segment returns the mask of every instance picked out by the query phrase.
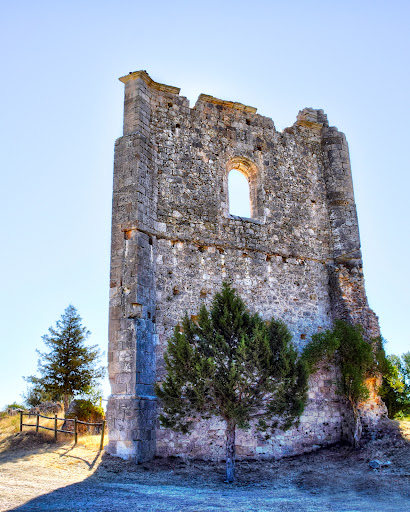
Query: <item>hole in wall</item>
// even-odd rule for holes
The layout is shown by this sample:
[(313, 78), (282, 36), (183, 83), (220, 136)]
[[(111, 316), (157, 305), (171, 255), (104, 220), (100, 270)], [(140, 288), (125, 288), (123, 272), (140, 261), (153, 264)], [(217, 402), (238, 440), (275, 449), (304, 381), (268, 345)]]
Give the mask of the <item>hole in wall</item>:
[(229, 173), (228, 178), (229, 208), (229, 213), (233, 215), (250, 218), (251, 217), (250, 198), (250, 192), (248, 179), (241, 172), (236, 169), (232, 169)]
[(149, 245), (153, 245), (153, 242), (152, 237), (149, 237)]
[(306, 340), (306, 334), (302, 334), (301, 333), (300, 338), (304, 340), (305, 338)]
[(223, 248), (218, 248), (218, 250), (220, 254), (224, 254), (224, 252), (225, 252)]
[(266, 256), (266, 260), (267, 262), (271, 261), (271, 256), (269, 255)]
[(312, 198), (311, 202), (312, 204), (316, 204), (316, 200), (313, 200)]
[(287, 263), (287, 258), (283, 256), (282, 257), (282, 261), (283, 263)]
[(173, 290), (173, 295), (175, 296), (180, 294), (180, 292), (178, 288), (176, 287), (174, 287)]
[(172, 107), (173, 105), (173, 103), (169, 102), (168, 105), (168, 107)]
[(203, 288), (200, 292), (200, 296), (201, 298), (205, 298), (207, 295), (207, 291), (204, 289)]
[(178, 122), (176, 125), (176, 128), (180, 128), (181, 126)]
[(148, 319), (151, 319), (151, 314), (149, 311), (147, 314)]
[(205, 247), (203, 246), (199, 246), (198, 249), (199, 252), (203, 253), (205, 251)]
[(251, 123), (250, 119), (246, 119), (246, 124), (248, 125), (252, 124)]
[(125, 230), (124, 233), (124, 239), (127, 240), (131, 239), (133, 231), (131, 230)]

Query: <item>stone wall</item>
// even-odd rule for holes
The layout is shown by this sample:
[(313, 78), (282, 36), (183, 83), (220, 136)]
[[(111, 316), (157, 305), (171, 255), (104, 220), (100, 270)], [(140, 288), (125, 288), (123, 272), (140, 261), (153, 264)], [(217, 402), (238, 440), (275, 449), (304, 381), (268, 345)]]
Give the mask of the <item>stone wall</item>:
[[(202, 95), (192, 109), (177, 88), (156, 83), (143, 71), (130, 74), (120, 79), (125, 85), (124, 134), (115, 144), (110, 310), (109, 374), (112, 390), (107, 412), (110, 435), (108, 451), (112, 454), (141, 461), (158, 454), (222, 457), (224, 439), (222, 425), (216, 420), (199, 423), (190, 436), (179, 435), (159, 427), (153, 385), (164, 377), (163, 356), (167, 339), (184, 314), (196, 315), (202, 303), (208, 304), (225, 279), (231, 281), (249, 308), (266, 318), (279, 317), (288, 324), (296, 345), (302, 348), (314, 333), (330, 327), (336, 317), (362, 323), (369, 338), (378, 334), (378, 320), (368, 306), (364, 288), (359, 236), (347, 144), (344, 135), (329, 125), (322, 110), (305, 109), (299, 113), (296, 123), (282, 132), (276, 131), (272, 120), (257, 114), (255, 108)], [(337, 441), (341, 436), (346, 405), (335, 392), (335, 373), (325, 368), (311, 379), (308, 405), (299, 426), (267, 442), (252, 431), (238, 434), (238, 455), (271, 457), (311, 450), (316, 446)], [(235, 168), (248, 177), (252, 219), (229, 215), (228, 173)], [(362, 408), (373, 418), (383, 413), (382, 405)]]

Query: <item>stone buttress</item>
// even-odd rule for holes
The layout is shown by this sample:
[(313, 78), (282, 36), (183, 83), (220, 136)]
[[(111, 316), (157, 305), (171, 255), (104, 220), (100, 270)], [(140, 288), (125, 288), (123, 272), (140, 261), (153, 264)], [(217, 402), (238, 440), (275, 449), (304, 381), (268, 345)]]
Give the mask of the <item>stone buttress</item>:
[[(208, 305), (224, 280), (230, 280), (248, 306), (266, 319), (281, 318), (290, 327), (295, 345), (302, 349), (313, 334), (330, 327), (336, 317), (362, 324), (369, 339), (379, 335), (378, 319), (368, 306), (364, 285), (358, 226), (347, 143), (344, 134), (329, 126), (323, 110), (305, 109), (299, 113), (296, 123), (282, 132), (276, 131), (272, 120), (257, 114), (255, 108), (201, 94), (193, 109), (177, 88), (154, 82), (144, 70), (120, 78), (125, 85), (124, 133), (115, 146), (110, 293), (109, 374), (112, 392), (107, 411), (110, 441), (107, 450), (111, 454), (140, 461), (148, 460), (156, 454), (216, 458), (224, 457), (224, 426), (216, 419), (199, 422), (190, 435), (184, 436), (160, 427), (153, 385), (165, 376), (163, 356), (168, 338), (185, 313), (195, 317), (202, 303)], [(347, 406), (335, 389), (336, 369), (324, 366), (310, 381), (308, 404), (298, 426), (267, 441), (255, 431), (238, 432), (236, 450), (239, 457), (277, 457), (304, 452), (340, 440)], [(229, 214), (228, 174), (234, 168), (245, 174), (249, 184), (251, 219)], [(374, 392), (371, 400), (363, 406), (363, 417), (369, 425), (384, 413), (384, 407)]]

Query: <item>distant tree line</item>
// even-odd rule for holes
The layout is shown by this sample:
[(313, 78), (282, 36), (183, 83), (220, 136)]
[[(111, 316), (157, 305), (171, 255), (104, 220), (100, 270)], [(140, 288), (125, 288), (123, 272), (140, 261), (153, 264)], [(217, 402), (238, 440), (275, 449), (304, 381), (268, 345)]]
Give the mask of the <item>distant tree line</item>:
[(401, 418), (410, 416), (410, 351), (399, 356), (394, 354), (386, 356), (386, 368), (384, 373), (382, 385), (380, 389), (380, 394), (388, 409), (388, 416), (391, 418)]

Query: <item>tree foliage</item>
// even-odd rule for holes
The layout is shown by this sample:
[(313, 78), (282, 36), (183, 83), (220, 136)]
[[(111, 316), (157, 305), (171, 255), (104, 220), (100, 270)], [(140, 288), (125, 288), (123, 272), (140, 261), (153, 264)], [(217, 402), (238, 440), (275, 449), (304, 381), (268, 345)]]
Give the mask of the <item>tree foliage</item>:
[(380, 390), (380, 394), (384, 401), (388, 410), (388, 416), (391, 418), (410, 415), (410, 351), (399, 356), (393, 354), (386, 356), (387, 367)]
[(333, 329), (313, 335), (311, 343), (306, 348), (303, 355), (311, 371), (315, 370), (320, 361), (333, 360), (339, 366), (340, 372), (339, 392), (344, 395), (351, 405), (352, 416), (350, 440), (354, 446), (358, 447), (361, 436), (362, 429), (358, 405), (369, 397), (369, 391), (365, 382), (368, 377), (381, 370), (381, 362), (377, 360), (371, 344), (365, 341), (363, 337), (363, 328), (359, 325), (353, 325), (341, 320), (336, 320)]
[(169, 341), (165, 361), (167, 375), (161, 386), (157, 384), (156, 393), (162, 402), (163, 412), (159, 418), (164, 427), (187, 433), (196, 419), (216, 416), (224, 420), (226, 425), (227, 482), (233, 481), (235, 460), (235, 428), (248, 429), (252, 420), (256, 421), (259, 429), (269, 435), (277, 428), (285, 430), (297, 421), (303, 411), (306, 399), (308, 373), (305, 363), (300, 360), (291, 342), (291, 335), (285, 324), (277, 320), (265, 323), (258, 314), (251, 315), (240, 297), (229, 284), (224, 283), (221, 292), (215, 295), (209, 311), (203, 305), (195, 322), (186, 314), (182, 321), (182, 330), (178, 325)]
[(26, 399), (32, 406), (34, 400), (63, 400), (66, 412), (69, 403), (75, 395), (90, 393), (103, 376), (105, 371), (103, 367), (97, 366), (100, 358), (100, 352), (97, 346), (86, 346), (85, 343), (91, 333), (81, 323), (81, 318), (74, 306), (69, 305), (60, 319), (56, 323), (56, 327), (49, 327), (49, 334), (45, 334), (42, 338), (49, 352), (37, 352), (39, 356), (38, 365), (39, 376), (30, 376), (25, 379), (30, 385)]

